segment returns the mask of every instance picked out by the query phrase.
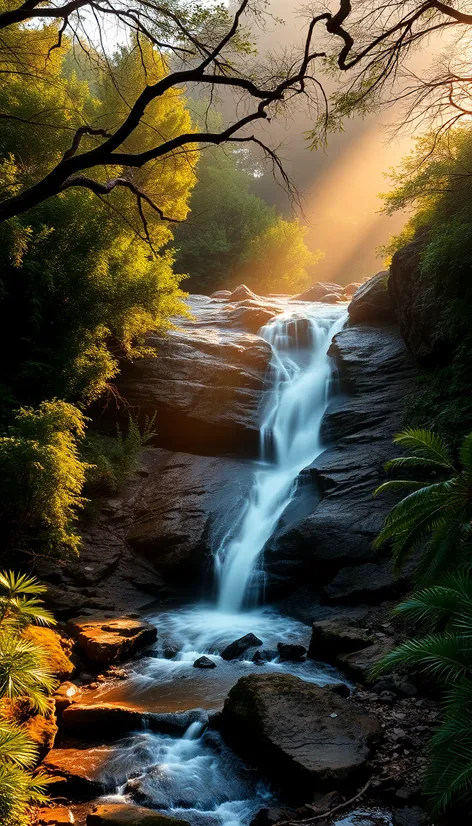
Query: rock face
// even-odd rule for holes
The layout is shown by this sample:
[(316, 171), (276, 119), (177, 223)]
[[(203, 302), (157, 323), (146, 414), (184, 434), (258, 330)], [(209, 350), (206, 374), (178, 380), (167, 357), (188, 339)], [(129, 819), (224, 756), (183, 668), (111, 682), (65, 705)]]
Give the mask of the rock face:
[[(346, 395), (332, 403), (324, 419), (324, 440), (331, 445), (304, 474), (304, 491), (313, 490), (314, 504), (307, 516), (279, 528), (265, 548), (264, 558), (268, 589), (293, 588), (295, 584), (312, 582), (315, 590), (324, 588), (329, 598), (345, 601), (380, 601), (397, 586), (390, 567), (372, 551), (372, 542), (382, 526), (385, 517), (397, 499), (392, 494), (373, 498), (372, 492), (385, 478), (383, 467), (386, 461), (398, 453), (391, 440), (404, 426), (404, 413), (407, 397), (414, 390), (418, 367), (395, 326), (378, 327), (363, 325), (347, 328), (335, 336), (330, 352), (336, 363)], [(365, 569), (356, 572), (354, 567), (368, 564), (375, 566), (368, 569), (369, 583), (362, 579)], [(340, 570), (352, 567), (337, 578)]]
[(438, 299), (434, 282), (420, 268), (420, 257), (426, 240), (424, 231), (419, 233), (410, 243), (395, 253), (392, 260), (388, 288), (395, 319), (399, 325), (401, 333), (409, 347), (419, 360), (426, 364), (434, 364), (434, 362), (447, 356), (451, 349), (451, 344), (447, 337), (446, 325), (441, 325), (442, 303)]
[(357, 324), (367, 322), (380, 323), (393, 321), (393, 316), (388, 285), (389, 274), (386, 270), (378, 273), (365, 283), (359, 287), (353, 296), (348, 308), (348, 311), (351, 324)]
[[(146, 358), (124, 363), (116, 384), (119, 397), (127, 400), (126, 407), (95, 409), (94, 416), (96, 426), (111, 433), (115, 433), (117, 420), (126, 428), (130, 411), (141, 419), (156, 417), (155, 444), (169, 449), (209, 455), (233, 454), (256, 456), (258, 448), (258, 411), (271, 352), (269, 345), (262, 339), (235, 327), (234, 306), (223, 307), (202, 296), (193, 296), (189, 308), (195, 312), (195, 320), (179, 320), (179, 329), (171, 331), (165, 338), (149, 333), (146, 346), (156, 350), (158, 358)], [(250, 300), (258, 300), (251, 293)]]
[(305, 291), (293, 297), (293, 300), (304, 301), (322, 301), (326, 295), (337, 295), (341, 297), (343, 293), (343, 287), (335, 283), (327, 282), (318, 282)]
[(251, 332), (256, 333), (273, 318), (282, 311), (279, 307), (259, 300), (247, 299), (239, 302), (237, 306), (228, 313), (229, 317), (233, 326), (240, 326), (251, 331)]
[[(228, 459), (198, 456), (155, 449), (146, 451), (147, 476), (140, 485), (126, 519), (125, 534), (127, 542), (135, 552), (146, 558), (167, 581), (179, 585), (201, 586), (206, 567), (211, 574), (214, 531), (218, 530), (217, 514), (225, 514), (230, 518), (235, 504), (235, 489), (243, 493), (250, 484), (251, 469), (247, 464)], [(178, 507), (174, 506), (178, 496)]]
[(96, 806), (87, 817), (87, 826), (189, 826), (187, 821), (172, 818), (154, 811), (138, 806), (123, 803), (121, 804), (107, 804)]
[(317, 791), (344, 788), (357, 782), (366, 769), (369, 756), (381, 734), (380, 722), (356, 711), (348, 701), (314, 685), (305, 682), (294, 676), (272, 674), (243, 677), (231, 690), (225, 702), (221, 723), (223, 735), (233, 747), (259, 768), (293, 797), (309, 799)]
[(332, 662), (338, 654), (352, 652), (369, 646), (372, 642), (368, 634), (362, 629), (358, 620), (350, 617), (336, 615), (323, 620), (313, 622), (312, 633), (308, 655), (314, 659)]
[(90, 662), (101, 666), (123, 661), (140, 648), (149, 645), (157, 639), (157, 629), (148, 623), (139, 620), (126, 618), (115, 619), (83, 617), (72, 620), (67, 625), (68, 632), (77, 640), (78, 647), (84, 657)]

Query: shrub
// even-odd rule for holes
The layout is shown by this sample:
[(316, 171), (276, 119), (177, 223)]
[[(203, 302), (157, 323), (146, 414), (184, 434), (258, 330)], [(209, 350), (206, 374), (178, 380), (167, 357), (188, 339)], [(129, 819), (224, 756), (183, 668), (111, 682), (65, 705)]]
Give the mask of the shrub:
[(92, 431), (88, 432), (82, 448), (82, 454), (87, 463), (86, 481), (87, 489), (93, 492), (116, 492), (132, 476), (136, 469), (139, 451), (153, 438), (153, 426), (155, 417), (146, 420), (142, 433), (137, 421), (130, 416), (126, 435), (117, 427), (117, 437), (106, 436)]
[(76, 552), (80, 541), (74, 527), (78, 512), (84, 503), (81, 494), (86, 472), (86, 463), (80, 459), (77, 442), (84, 434), (84, 417), (76, 407), (59, 400), (41, 403), (37, 409), (23, 408), (19, 410), (5, 436), (0, 438), (0, 510), (7, 547), (18, 549), (45, 550), (51, 553), (57, 553), (65, 549)]

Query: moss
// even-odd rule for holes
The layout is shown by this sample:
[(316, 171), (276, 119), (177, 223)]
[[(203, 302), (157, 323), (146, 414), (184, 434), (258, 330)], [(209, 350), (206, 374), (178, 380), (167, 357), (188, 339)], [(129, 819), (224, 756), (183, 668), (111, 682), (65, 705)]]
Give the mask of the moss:
[[(51, 629), (37, 626), (29, 626), (24, 633), (25, 638), (40, 646), (46, 651), (49, 665), (54, 674), (54, 676), (62, 682), (70, 679), (76, 668), (67, 655), (70, 653), (71, 643), (62, 639), (60, 635)], [(66, 647), (68, 654), (64, 649)]]

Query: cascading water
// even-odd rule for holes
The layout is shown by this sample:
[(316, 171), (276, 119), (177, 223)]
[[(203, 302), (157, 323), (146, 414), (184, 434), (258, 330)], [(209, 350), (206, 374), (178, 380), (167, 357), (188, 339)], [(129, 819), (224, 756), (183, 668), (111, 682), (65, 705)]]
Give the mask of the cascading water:
[(256, 472), (249, 502), (233, 537), (227, 537), (218, 551), (220, 582), (218, 606), (223, 613), (236, 613), (242, 609), (250, 582), (263, 548), (273, 533), (281, 516), (295, 495), (298, 474), (314, 461), (322, 450), (320, 435), (321, 423), (328, 404), (332, 364), (327, 352), (331, 339), (345, 324), (347, 314), (337, 312), (333, 321), (333, 312), (320, 316), (319, 307), (303, 317), (294, 314), (278, 316), (259, 332), (272, 347), (273, 355), (271, 365), (274, 385), (261, 427), (261, 459), (267, 465)]

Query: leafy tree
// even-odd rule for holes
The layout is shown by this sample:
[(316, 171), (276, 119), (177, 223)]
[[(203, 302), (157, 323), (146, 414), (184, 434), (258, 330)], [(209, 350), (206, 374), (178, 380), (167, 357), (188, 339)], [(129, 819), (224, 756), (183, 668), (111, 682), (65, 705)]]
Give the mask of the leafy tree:
[(243, 264), (250, 242), (277, 221), (275, 210), (251, 192), (252, 170), (246, 166), (247, 156), (240, 151), (220, 150), (202, 152), (197, 169), (198, 180), (190, 200), (190, 215), (186, 222), (177, 227), (175, 234), (175, 243), (178, 248), (176, 260), (177, 269), (188, 274), (190, 279), (184, 283), (190, 291), (208, 293), (218, 289), (227, 288), (235, 281), (233, 273)]
[(422, 558), (417, 567), (416, 576), (421, 583), (430, 583), (447, 570), (470, 564), (472, 551), (472, 433), (465, 438), (459, 452), (459, 464), (454, 462), (444, 441), (434, 433), (426, 430), (409, 428), (395, 437), (394, 443), (408, 450), (408, 455), (390, 460), (386, 465), (386, 471), (415, 471), (436, 475), (440, 479), (430, 482), (399, 479), (383, 483), (374, 493), (379, 494), (388, 491), (408, 490), (412, 491), (395, 506), (385, 520), (385, 524), (375, 541), (374, 547), (378, 548), (391, 541), (394, 561), (397, 570), (401, 569), (407, 557), (417, 548), (422, 548)]
[(86, 465), (80, 458), (76, 441), (84, 436), (84, 417), (78, 409), (64, 401), (54, 400), (49, 402), (42, 402), (37, 409), (23, 408), (17, 413), (7, 435), (0, 438), (0, 510), (4, 540), (9, 548), (33, 550), (38, 547), (51, 553), (56, 553), (64, 550), (77, 551), (80, 539), (75, 530), (78, 510), (84, 505), (81, 493), (85, 478)]
[(297, 220), (287, 221), (279, 217), (259, 235), (251, 240), (246, 250), (243, 263), (236, 280), (242, 280), (255, 290), (264, 294), (271, 292), (295, 293), (309, 286), (312, 282), (310, 271), (322, 256), (322, 252), (311, 253), (304, 240), (307, 230)]
[(468, 571), (456, 572), (447, 575), (436, 584), (415, 592), (395, 609), (394, 613), (419, 623), (430, 631), (426, 636), (406, 641), (385, 657), (372, 671), (373, 680), (389, 669), (405, 666), (421, 672), (440, 683), (444, 692), (444, 708), (442, 720), (431, 741), (429, 762), (425, 779), (425, 791), (430, 798), (435, 813), (442, 813), (453, 805), (465, 805), (469, 811), (472, 803), (472, 581)]

